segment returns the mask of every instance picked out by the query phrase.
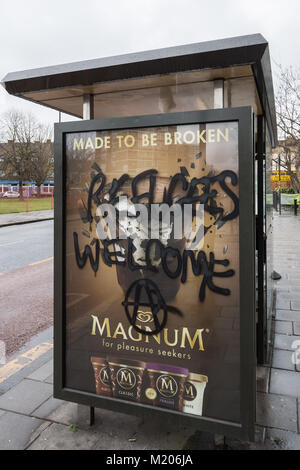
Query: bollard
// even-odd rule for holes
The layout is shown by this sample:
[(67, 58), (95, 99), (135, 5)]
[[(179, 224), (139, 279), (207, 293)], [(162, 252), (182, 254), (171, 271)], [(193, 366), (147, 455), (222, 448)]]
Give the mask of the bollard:
[(26, 212), (30, 211), (29, 210), (29, 188), (27, 185), (27, 190), (26, 205)]
[(276, 212), (278, 212), (279, 199), (279, 195), (277, 191), (276, 194), (276, 198), (275, 196), (276, 204)]
[(277, 212), (277, 195), (276, 191), (273, 191), (273, 207)]
[(298, 200), (294, 199), (294, 215), (297, 216), (297, 212), (298, 206), (297, 201)]

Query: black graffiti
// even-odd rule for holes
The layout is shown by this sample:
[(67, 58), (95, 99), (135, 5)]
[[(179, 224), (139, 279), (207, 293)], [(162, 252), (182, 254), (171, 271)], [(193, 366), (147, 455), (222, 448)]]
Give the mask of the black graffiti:
[(124, 174), (118, 179), (116, 179), (114, 178), (111, 184), (111, 188), (109, 190), (109, 194), (110, 198), (108, 202), (113, 205), (117, 203), (119, 198), (119, 196), (116, 196), (119, 191), (120, 191), (122, 187), (130, 178), (128, 174)]
[[(87, 260), (89, 257), (90, 265), (95, 274), (97, 273), (99, 266), (99, 261), (100, 245), (99, 240), (94, 238), (91, 243), (90, 245), (85, 245), (85, 247), (82, 255), (80, 254), (80, 250), (78, 240), (78, 235), (75, 231), (73, 234), (76, 261), (79, 268), (82, 269), (85, 267)], [(95, 245), (95, 258), (94, 258), (91, 247), (91, 246)]]
[[(234, 276), (235, 271), (231, 269), (220, 271), (215, 270), (216, 264), (226, 268), (230, 263), (227, 259), (216, 259), (212, 251), (208, 255), (203, 251), (196, 252), (188, 250), (181, 251), (173, 246), (165, 246), (158, 240), (144, 240), (141, 245), (145, 252), (145, 264), (135, 264), (134, 257), (135, 246), (132, 238), (127, 238), (127, 255), (116, 249), (114, 244), (118, 244), (119, 240), (101, 240), (104, 250), (100, 250), (100, 241), (94, 238), (89, 245), (85, 245), (83, 251), (79, 249), (78, 234), (73, 233), (76, 262), (79, 268), (83, 270), (89, 258), (90, 265), (96, 276), (99, 266), (99, 260), (100, 252), (104, 263), (108, 266), (118, 265), (127, 266), (131, 271), (154, 272), (161, 270), (170, 279), (180, 278), (182, 283), (186, 282), (189, 262), (195, 276), (203, 276), (198, 295), (201, 303), (205, 300), (207, 288), (216, 294), (227, 296), (231, 294), (230, 290), (219, 286), (215, 284), (215, 278), (226, 278)], [(211, 216), (211, 225), (198, 228), (205, 234), (214, 225), (219, 229), (227, 222), (238, 217), (239, 213), (239, 200), (236, 194), (229, 188), (227, 180), (235, 187), (238, 182), (238, 176), (232, 171), (226, 170), (217, 175), (210, 173), (205, 176), (188, 181), (189, 173), (185, 167), (180, 167), (180, 172), (172, 176), (168, 185), (164, 189), (162, 202), (172, 206), (175, 200), (177, 204), (183, 205), (188, 204), (192, 205), (194, 216), (196, 212), (196, 204), (203, 204), (205, 212)], [(116, 206), (121, 194), (125, 196), (134, 203), (153, 204), (155, 188), (158, 171), (154, 169), (143, 171), (132, 179), (128, 174), (124, 174), (118, 179), (114, 178), (111, 183), (107, 184), (105, 174), (95, 162), (92, 167), (91, 180), (88, 192), (87, 205), (82, 199), (83, 207), (80, 214), (83, 223), (90, 222), (90, 233), (92, 221), (98, 222), (99, 218), (92, 215), (93, 203), (98, 207), (105, 201)], [(132, 284), (128, 290), (123, 304), (128, 319), (133, 327), (142, 334), (154, 335), (163, 329), (167, 322), (168, 312), (181, 314), (176, 308), (167, 305), (158, 287), (151, 279), (140, 279)], [(138, 310), (140, 306), (147, 306), (151, 308), (155, 327), (153, 331), (141, 330), (136, 324)], [(233, 203), (233, 209), (230, 213), (226, 213), (222, 205), (217, 203), (218, 192), (215, 186), (216, 182)], [(131, 180), (131, 196), (121, 193)], [(147, 190), (141, 194), (139, 189), (146, 186)], [(180, 198), (176, 200), (178, 192), (178, 184), (180, 188)], [(128, 309), (133, 306), (133, 315)], [(161, 263), (151, 264), (160, 259)], [(84, 232), (85, 237), (89, 236), (88, 232)], [(117, 218), (121, 215), (116, 211)], [(199, 153), (195, 158), (201, 158)], [(157, 315), (161, 312), (162, 318)], [(146, 301), (141, 300), (146, 297)], [(158, 270), (157, 265), (161, 266)]]
[(171, 206), (173, 202), (173, 193), (178, 182), (180, 182), (182, 187), (182, 191), (187, 191), (189, 184), (185, 176), (181, 173), (176, 173), (172, 178), (170, 182), (169, 187), (167, 193), (167, 197), (166, 202), (164, 199), (164, 202)]
[[(150, 251), (153, 246), (159, 251), (159, 257), (161, 258), (163, 271), (170, 279), (176, 279), (180, 275), (182, 268), (182, 258), (179, 250), (170, 246), (166, 247), (157, 239), (153, 239), (148, 241), (146, 247), (146, 265), (147, 269), (152, 271), (157, 272), (157, 268), (152, 265), (150, 257)], [(176, 258), (176, 270), (172, 272), (169, 268), (168, 263), (168, 257)]]
[[(181, 167), (181, 172), (173, 175), (169, 184), (168, 188), (164, 188), (163, 198), (162, 202), (171, 206), (174, 202), (174, 191), (179, 182), (183, 192), (187, 193), (175, 202), (180, 205), (189, 204), (193, 204), (193, 212), (195, 215), (195, 204), (199, 203), (204, 205), (204, 210), (216, 219), (213, 224), (219, 229), (227, 222), (238, 217), (239, 213), (239, 200), (237, 196), (229, 187), (226, 182), (226, 178), (230, 179), (232, 186), (236, 186), (238, 182), (237, 174), (230, 170), (226, 170), (217, 175), (209, 175), (198, 178), (193, 178), (189, 183), (186, 176), (189, 174), (182, 170), (185, 167)], [(143, 200), (147, 200), (146, 204), (153, 204), (154, 194), (158, 171), (154, 169), (150, 169), (140, 173), (133, 178), (131, 184), (132, 198), (125, 194), (133, 203), (139, 203)], [(86, 211), (88, 216), (82, 218), (83, 221), (87, 221), (91, 223), (93, 219), (92, 212), (92, 205), (93, 201), (98, 207), (101, 203), (100, 196), (106, 184), (106, 176), (95, 162), (92, 168), (98, 172), (91, 175), (91, 181), (88, 192), (88, 199)], [(128, 174), (124, 174), (118, 179), (114, 178), (110, 185), (108, 203), (115, 205), (118, 201), (121, 194), (117, 195), (131, 178)], [(223, 207), (217, 204), (216, 199), (218, 194), (217, 190), (211, 187), (217, 182), (221, 188), (233, 202), (233, 209), (229, 214), (225, 214)], [(138, 188), (140, 183), (145, 180), (149, 180), (149, 189), (145, 192), (139, 195)]]
[[(134, 282), (128, 289), (124, 300), (121, 304), (124, 306), (125, 312), (129, 322), (137, 332), (149, 336), (156, 335), (165, 328), (169, 312), (182, 316), (181, 312), (175, 307), (167, 305), (157, 285), (152, 280), (146, 279), (141, 279)], [(150, 331), (142, 329), (135, 323), (138, 321), (137, 315), (140, 307), (150, 307), (155, 327), (155, 329)], [(131, 315), (128, 307), (133, 307), (133, 311)], [(162, 319), (159, 319), (158, 313), (162, 312)], [(131, 302), (130, 298), (134, 298)]]
[[(227, 221), (235, 219), (239, 214), (239, 199), (227, 185), (226, 182), (226, 178), (229, 178), (233, 186), (237, 186), (238, 180), (237, 175), (232, 171), (226, 170), (215, 176), (206, 176), (199, 178), (193, 178), (188, 189), (187, 195), (178, 200), (177, 203), (181, 205), (199, 203), (204, 205), (204, 210), (217, 219), (214, 224), (220, 229)], [(224, 209), (216, 203), (215, 199), (218, 194), (216, 190), (211, 188), (212, 184), (218, 182), (220, 186), (233, 202), (234, 207), (231, 213), (224, 215)], [(202, 185), (202, 191), (199, 195), (198, 185)]]
[[(187, 279), (188, 260), (190, 259), (193, 273), (196, 276), (204, 275), (199, 292), (199, 298), (202, 303), (205, 299), (205, 290), (207, 286), (214, 293), (226, 296), (230, 295), (231, 291), (229, 290), (215, 285), (213, 281), (213, 277), (221, 277), (225, 278), (234, 276), (235, 271), (231, 269), (223, 272), (215, 272), (215, 265), (221, 265), (225, 267), (229, 266), (229, 259), (219, 260), (215, 259), (214, 253), (210, 252), (208, 262), (206, 253), (203, 251), (199, 251), (196, 259), (195, 252), (191, 250), (184, 250), (182, 257), (178, 249), (171, 247), (165, 247), (159, 240), (155, 239), (156, 240), (149, 240), (146, 247), (146, 269), (156, 272), (159, 270), (151, 264), (150, 251), (153, 245), (159, 250), (162, 263), (162, 267), (165, 274), (171, 279), (176, 279), (181, 275), (181, 282), (185, 283)], [(176, 258), (176, 269), (173, 271), (170, 270), (168, 264), (168, 257)]]
[[(106, 177), (102, 171), (98, 166), (95, 162), (92, 168), (98, 171), (97, 172), (97, 173), (92, 175), (90, 186), (89, 185), (88, 197), (87, 218), (90, 223), (93, 221), (92, 210), (92, 201), (93, 201), (97, 204), (95, 205), (100, 205), (101, 203), (99, 196), (103, 190), (106, 182)], [(98, 185), (97, 189), (95, 190), (96, 185)]]
[[(170, 246), (165, 247), (158, 239), (149, 240), (145, 242), (145, 253), (146, 263), (144, 266), (135, 264), (133, 258), (133, 241), (128, 238), (128, 247), (127, 266), (132, 272), (133, 270), (158, 272), (158, 268), (151, 263), (150, 250), (154, 248), (157, 252), (156, 259), (161, 259), (162, 268), (167, 277), (171, 279), (177, 279), (181, 274), (181, 282), (185, 283), (187, 279), (188, 260), (190, 260), (193, 274), (197, 276), (203, 275), (203, 279), (200, 287), (199, 298), (202, 303), (205, 299), (205, 289), (206, 287), (215, 293), (226, 296), (230, 295), (230, 290), (218, 286), (214, 284), (213, 277), (219, 277), (226, 278), (234, 276), (235, 271), (231, 269), (221, 272), (215, 270), (215, 265), (220, 265), (227, 267), (230, 263), (228, 259), (220, 260), (216, 259), (213, 252), (209, 252), (209, 261), (204, 251), (199, 251), (196, 258), (194, 250), (184, 250), (182, 256), (178, 249)], [(73, 234), (76, 259), (77, 264), (80, 269), (84, 268), (88, 257), (94, 273), (98, 272), (99, 262), (100, 244), (98, 239), (92, 239), (91, 246), (96, 244), (94, 259), (90, 245), (86, 245), (81, 256), (78, 240), (78, 235), (75, 231)], [(107, 266), (118, 265), (126, 266), (126, 261), (124, 255), (121, 251), (110, 251), (109, 248), (119, 242), (117, 238), (112, 240), (102, 240), (103, 246), (103, 261)], [(176, 258), (176, 270), (170, 270), (168, 259), (172, 259)]]
[[(156, 181), (156, 176), (158, 173), (158, 171), (154, 169), (150, 169), (152, 170), (147, 170), (142, 172), (133, 178), (132, 185), (132, 195), (133, 195), (131, 199), (133, 203), (138, 203), (143, 199), (147, 198), (149, 205), (153, 203), (155, 185)], [(138, 185), (142, 180), (146, 179), (149, 178), (149, 191), (142, 194), (138, 194)]]
[(123, 256), (121, 251), (110, 251), (109, 248), (110, 246), (114, 246), (114, 244), (119, 240), (104, 240), (102, 241), (104, 250), (103, 251), (103, 259), (106, 265), (110, 267), (113, 265), (125, 265), (127, 261), (123, 260), (119, 260), (118, 257), (122, 257)]
[(205, 299), (205, 290), (207, 286), (214, 293), (226, 296), (230, 295), (231, 291), (227, 289), (216, 286), (213, 281), (213, 277), (220, 277), (225, 278), (234, 276), (235, 271), (231, 269), (223, 272), (215, 272), (215, 264), (220, 265), (227, 267), (229, 264), (229, 260), (226, 259), (222, 260), (216, 260), (214, 254), (215, 253), (210, 252), (208, 262), (206, 253), (203, 251), (198, 252), (197, 259), (195, 257), (195, 253), (190, 250), (185, 250), (183, 254), (183, 269), (181, 278), (181, 282), (185, 284), (187, 277), (187, 273), (188, 259), (190, 259), (193, 273), (196, 276), (203, 274), (203, 279), (200, 287), (199, 294), (199, 298), (202, 303)]

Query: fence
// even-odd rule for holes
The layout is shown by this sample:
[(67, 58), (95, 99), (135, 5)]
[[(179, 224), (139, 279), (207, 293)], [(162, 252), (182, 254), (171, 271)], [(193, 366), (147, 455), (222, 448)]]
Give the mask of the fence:
[(290, 194), (282, 193), (275, 191), (273, 191), (273, 206), (276, 211), (280, 213), (283, 211), (287, 212), (288, 211), (293, 211), (294, 215), (297, 215), (299, 206), (300, 206), (300, 194)]
[[(8, 191), (12, 191), (15, 193), (19, 193), (20, 187), (17, 181), (10, 181), (0, 180), (0, 194), (3, 194)], [(40, 186), (40, 193), (41, 197), (51, 197), (51, 194), (54, 190), (54, 185), (52, 181), (46, 182)], [(27, 190), (29, 187), (29, 197), (36, 197), (38, 193), (38, 189), (37, 185), (33, 182), (24, 182), (23, 186), (23, 195), (27, 194)]]

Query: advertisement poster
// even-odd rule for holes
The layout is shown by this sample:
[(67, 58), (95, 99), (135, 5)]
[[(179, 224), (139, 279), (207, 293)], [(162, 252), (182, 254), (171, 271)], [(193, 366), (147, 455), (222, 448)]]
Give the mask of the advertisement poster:
[(199, 416), (240, 423), (240, 338), (239, 209), (238, 122), (216, 122), (130, 129), (67, 133), (65, 139), (66, 180), (65, 185), (65, 284), (66, 302), (65, 311), (66, 333), (65, 366), (65, 387), (75, 390)]

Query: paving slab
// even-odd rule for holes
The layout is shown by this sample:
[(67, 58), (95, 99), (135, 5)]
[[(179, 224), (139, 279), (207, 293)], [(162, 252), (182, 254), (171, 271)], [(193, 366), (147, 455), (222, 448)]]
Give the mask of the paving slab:
[(186, 443), (195, 432), (195, 428), (176, 425), (171, 425), (167, 422), (157, 419), (153, 420), (145, 420), (139, 428), (137, 433), (134, 437), (136, 438), (135, 449), (160, 450), (180, 450), (185, 448)]
[(27, 446), (27, 450), (92, 450), (96, 445), (99, 439), (98, 435), (92, 432), (79, 429), (74, 432), (69, 426), (53, 423), (44, 430), (31, 445)]
[(293, 310), (300, 311), (300, 301), (292, 301), (291, 304), (291, 310)]
[(260, 392), (267, 392), (269, 387), (270, 368), (268, 367), (264, 367), (260, 366), (256, 368), (256, 383), (257, 391)]
[(213, 436), (213, 434), (200, 431), (196, 431), (195, 433), (191, 435), (184, 445), (183, 450), (215, 450), (214, 434)]
[(43, 381), (46, 383), (53, 384), (54, 380), (53, 374), (52, 374)]
[(284, 309), (289, 310), (291, 307), (291, 303), (289, 299), (282, 299), (278, 298), (276, 301), (276, 308), (279, 309)]
[(298, 372), (288, 371), (276, 369), (271, 369), (270, 388), (270, 393), (289, 396), (296, 397), (300, 397), (300, 375)]
[[(116, 450), (121, 448), (125, 450), (156, 449), (183, 449), (187, 441), (195, 432), (195, 428), (176, 425), (158, 420), (144, 421), (142, 418), (114, 412), (106, 410), (95, 409), (95, 425), (90, 428), (89, 421), (89, 407), (72, 403), (65, 403), (47, 416), (47, 419), (63, 425), (68, 428), (72, 425), (81, 430), (92, 433), (96, 433), (99, 438), (94, 448), (99, 450), (101, 449)], [(135, 439), (131, 443), (130, 439)]]
[(300, 335), (300, 321), (298, 322), (293, 322), (293, 331), (294, 335)]
[(39, 419), (14, 413), (10, 412), (6, 412), (0, 416), (0, 450), (23, 450), (26, 446), (30, 438), (30, 436), (43, 422)]
[(275, 324), (275, 333), (280, 334), (293, 334), (293, 323), (288, 321), (277, 321), (276, 319)]
[(264, 445), (266, 430), (264, 427), (256, 425), (255, 428), (255, 442), (251, 442), (243, 441), (233, 438), (226, 437), (226, 450), (264, 450)]
[(266, 433), (265, 450), (300, 450), (300, 435), (292, 432), (285, 431), (277, 429), (268, 429)]
[(299, 341), (299, 337), (291, 335), (289, 335), (275, 334), (275, 338), (274, 347), (275, 349), (279, 349), (293, 351), (294, 349), (293, 345), (295, 341)]
[(277, 395), (262, 393), (257, 393), (257, 399), (256, 422), (261, 426), (278, 428), (290, 431), (297, 432), (298, 428), (297, 417), (297, 398), (288, 397), (283, 395)]
[[(47, 352), (28, 364), (22, 369), (18, 372), (15, 373), (6, 380), (0, 384), (0, 395), (6, 392), (19, 383), (23, 379), (25, 378), (37, 369), (50, 360), (52, 360), (53, 354), (53, 349), (47, 350)], [(53, 335), (49, 336), (49, 331), (52, 332), (52, 327), (39, 334), (34, 338), (35, 339), (30, 341), (14, 355), (9, 358), (9, 361), (19, 359), (20, 354), (27, 353), (31, 349), (40, 344), (44, 342), (52, 341)], [(47, 335), (44, 333), (47, 332)], [(33, 340), (37, 339), (37, 341)]]
[(32, 380), (23, 379), (20, 383), (12, 388), (7, 392), (0, 396), (0, 409), (18, 412), (20, 413), (29, 414), (33, 412), (36, 409), (52, 395), (53, 391), (52, 385), (41, 382), (37, 382)]
[(196, 430), (181, 426), (172, 427), (168, 424), (159, 420), (144, 421), (136, 417), (101, 410), (101, 419), (96, 419), (97, 425), (87, 429), (83, 429), (74, 425), (73, 426), (56, 423), (53, 424), (40, 434), (38, 438), (27, 448), (30, 450), (70, 450), (90, 449), (101, 450), (142, 450), (146, 449), (153, 450), (160, 450), (183, 449), (191, 436)]
[(273, 354), (272, 364), (273, 368), (289, 370), (294, 371), (295, 367), (291, 359), (292, 355), (290, 351), (282, 350), (278, 349), (274, 349)]
[(48, 418), (49, 420), (49, 415), (54, 412), (57, 408), (61, 406), (64, 402), (60, 400), (50, 397), (49, 399), (31, 413), (31, 415), (35, 417), (44, 419)]
[(276, 320), (289, 321), (300, 321), (300, 312), (296, 311), (286, 310), (282, 310), (278, 309), (280, 310), (276, 310)]
[[(62, 402), (62, 405), (57, 407), (51, 411), (47, 418), (52, 421), (69, 426), (74, 425), (83, 429), (90, 430), (89, 420), (90, 422), (89, 407), (87, 406), (81, 405), (74, 403), (66, 402)], [(93, 426), (94, 429), (101, 425), (102, 421), (101, 412), (103, 411), (95, 408), (95, 426)]]
[(300, 301), (300, 297), (299, 290), (297, 292), (291, 291), (290, 294), (290, 300), (293, 301)]
[(279, 291), (277, 288), (276, 290), (276, 294), (277, 300), (282, 300), (297, 301), (299, 300), (300, 302), (300, 295), (299, 290), (297, 291), (288, 291), (290, 292)]
[(37, 381), (44, 381), (52, 374), (53, 374), (53, 360), (49, 361), (41, 367), (36, 370), (27, 377), (29, 379)]

